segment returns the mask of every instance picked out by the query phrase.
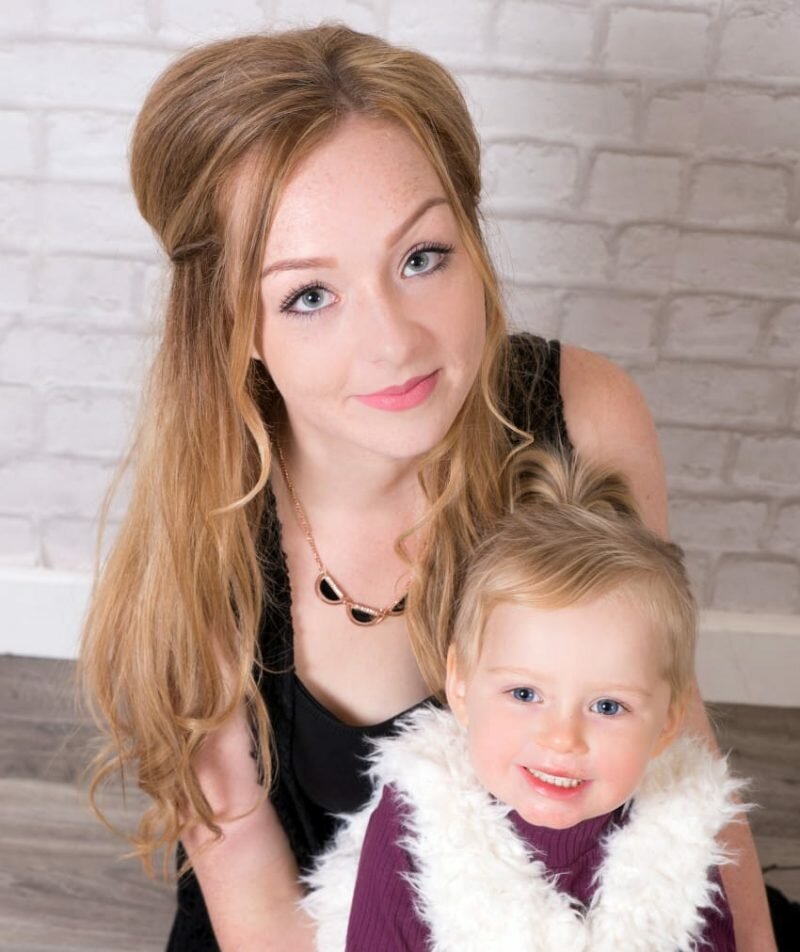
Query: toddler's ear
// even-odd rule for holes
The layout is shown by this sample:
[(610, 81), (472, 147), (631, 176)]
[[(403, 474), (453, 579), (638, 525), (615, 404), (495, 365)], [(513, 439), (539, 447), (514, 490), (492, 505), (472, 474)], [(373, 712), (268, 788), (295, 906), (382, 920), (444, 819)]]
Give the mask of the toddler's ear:
[(677, 702), (673, 701), (670, 705), (663, 728), (651, 756), (654, 757), (662, 752), (674, 741), (679, 734), (682, 728), (686, 712), (686, 704), (683, 702)]
[(458, 662), (454, 646), (452, 644), (448, 650), (446, 666), (446, 674), (445, 691), (448, 703), (456, 718), (463, 726), (467, 726), (466, 695), (466, 681), (459, 670)]

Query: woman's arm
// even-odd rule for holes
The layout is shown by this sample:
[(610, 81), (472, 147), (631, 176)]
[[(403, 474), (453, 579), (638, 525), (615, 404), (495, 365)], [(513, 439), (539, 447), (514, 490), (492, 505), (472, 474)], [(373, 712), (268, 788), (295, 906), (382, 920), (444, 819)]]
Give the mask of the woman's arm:
[(568, 433), (573, 444), (582, 457), (611, 465), (626, 476), (647, 525), (661, 535), (668, 536), (668, 509), (665, 471), (654, 422), (641, 392), (629, 375), (607, 359), (586, 350), (564, 345), (562, 351), (560, 382)]
[[(647, 524), (666, 537), (668, 530), (666, 479), (654, 423), (641, 393), (628, 374), (604, 358), (579, 348), (564, 346), (562, 351), (561, 384), (567, 427), (573, 445), (586, 458), (608, 463), (626, 475)], [(723, 830), (723, 839), (736, 858), (736, 864), (723, 867), (722, 878), (733, 915), (738, 952), (774, 952), (775, 944), (762, 876), (753, 838), (746, 821), (743, 817)], [(687, 718), (687, 730), (706, 738), (713, 750), (719, 750), (698, 692), (695, 688), (695, 699)]]
[(297, 879), (297, 867), (286, 837), (272, 805), (266, 799), (246, 816), (241, 816), (258, 803), (264, 789), (259, 785), (256, 765), (250, 753), (251, 739), (245, 713), (243, 708), (230, 722), (209, 737), (197, 756), (195, 764), (199, 782), (213, 810), (225, 817), (242, 817), (221, 822), (224, 838), (214, 844), (212, 834), (204, 827), (195, 827), (183, 836), (182, 841), (194, 867), (220, 948), (224, 952), (309, 952), (315, 949), (314, 932), (309, 919), (299, 911), (297, 904), (301, 894)]

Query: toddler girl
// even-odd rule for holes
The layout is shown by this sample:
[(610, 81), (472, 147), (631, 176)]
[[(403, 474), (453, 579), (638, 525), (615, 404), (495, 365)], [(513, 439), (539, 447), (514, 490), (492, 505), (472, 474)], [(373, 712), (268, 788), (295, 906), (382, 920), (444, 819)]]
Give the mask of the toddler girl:
[(739, 785), (699, 740), (679, 735), (693, 674), (697, 615), (679, 550), (644, 527), (620, 478), (576, 462), (528, 449), (515, 465), (513, 510), (482, 543), (466, 571), (448, 657), (446, 693), (450, 711), (429, 706), (410, 714), (398, 736), (379, 742), (370, 768), (376, 791), (368, 807), (346, 820), (335, 844), (310, 877), (311, 892), (304, 904), (319, 922), (319, 949), (355, 952), (402, 950), (642, 950), (734, 949), (732, 922), (716, 869), (726, 859), (716, 835), (742, 809), (733, 796)]

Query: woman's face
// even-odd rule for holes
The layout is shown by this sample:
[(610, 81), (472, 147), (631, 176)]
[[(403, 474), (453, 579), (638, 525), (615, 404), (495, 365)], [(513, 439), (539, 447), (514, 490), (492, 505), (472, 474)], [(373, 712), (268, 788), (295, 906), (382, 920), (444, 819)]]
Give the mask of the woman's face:
[(482, 282), (462, 242), (456, 221), (435, 171), (408, 133), (393, 124), (351, 117), (300, 165), (281, 197), (267, 243), (262, 278), (262, 312), (254, 346), (284, 400), (294, 442), (326, 457), (367, 453), (398, 460), (416, 457), (430, 450), (447, 432), (477, 375), (485, 339), (485, 312)]

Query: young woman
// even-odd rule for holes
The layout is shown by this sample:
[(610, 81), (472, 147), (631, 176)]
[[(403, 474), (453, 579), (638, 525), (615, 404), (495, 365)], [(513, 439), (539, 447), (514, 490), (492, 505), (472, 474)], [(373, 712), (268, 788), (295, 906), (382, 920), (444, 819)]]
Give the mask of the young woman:
[[(85, 633), (82, 664), (87, 686), (110, 733), (110, 749), (96, 779), (127, 766), (153, 801), (140, 826), (136, 847), (145, 861), (180, 841), (193, 871), (181, 879), (170, 949), (301, 949), (313, 947), (313, 929), (297, 910), (298, 874), (331, 836), (333, 812), (356, 808), (369, 794), (360, 759), (369, 738), (390, 733), (397, 716), (442, 690), (451, 615), (464, 558), (503, 511), (499, 478), (511, 447), (522, 440), (572, 442), (588, 459), (601, 459), (625, 474), (650, 527), (666, 533), (666, 488), (653, 425), (641, 396), (625, 374), (598, 356), (529, 336), (506, 337), (501, 296), (480, 228), (479, 145), (465, 104), (450, 74), (429, 58), (339, 26), (222, 41), (190, 52), (163, 73), (139, 115), (132, 146), (132, 181), (141, 212), (154, 229), (172, 264), (165, 326), (135, 447), (136, 477), (129, 514), (99, 581)], [(753, 843), (742, 825), (728, 838), (743, 851), (738, 878), (726, 882), (742, 949), (770, 949), (770, 928)]]

